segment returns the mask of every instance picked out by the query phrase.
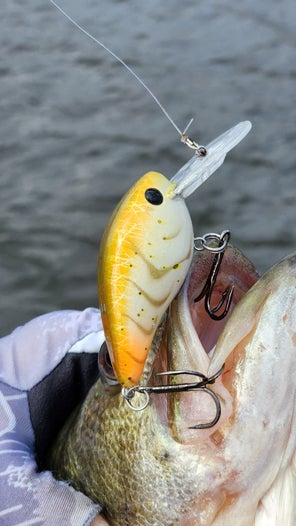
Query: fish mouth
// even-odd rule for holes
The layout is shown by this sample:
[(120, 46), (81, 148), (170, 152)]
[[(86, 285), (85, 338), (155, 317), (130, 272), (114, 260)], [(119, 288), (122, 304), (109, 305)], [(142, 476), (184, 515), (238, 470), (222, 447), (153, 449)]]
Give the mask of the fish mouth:
[[(217, 374), (224, 362), (220, 363), (214, 371), (212, 366), (218, 341), (228, 321), (230, 321), (237, 306), (245, 295), (260, 278), (251, 262), (238, 250), (229, 245), (226, 249), (211, 293), (210, 302), (213, 308), (218, 305), (225, 290), (233, 288), (233, 294), (226, 314), (221, 320), (213, 319), (208, 312), (205, 305), (205, 297), (199, 298), (212, 269), (215, 254), (206, 250), (195, 254), (189, 272), (182, 288), (176, 299), (171, 304), (168, 317), (165, 344), (161, 348), (156, 364), (156, 371), (196, 371), (208, 378)], [(234, 393), (229, 390), (229, 363), (210, 388), (218, 398), (221, 404), (221, 417), (217, 423), (207, 429), (195, 429), (196, 425), (215, 421), (216, 408), (212, 398), (204, 391), (181, 392), (175, 395), (170, 395), (166, 401), (158, 405), (159, 414), (166, 415), (162, 420), (166, 420), (171, 433), (178, 442), (187, 443), (193, 443), (205, 440), (217, 430), (232, 414)], [(177, 377), (177, 382), (191, 382), (192, 378), (185, 374)], [(222, 305), (215, 313), (218, 317), (226, 306)], [(228, 386), (224, 386), (224, 376), (227, 371)], [(230, 356), (234, 348), (229, 345), (227, 352)]]
[[(253, 266), (237, 249), (228, 246), (219, 270), (211, 298), (212, 305), (218, 305), (227, 286), (235, 287), (229, 310), (224, 318), (218, 321), (212, 319), (205, 308), (204, 297), (197, 301), (212, 268), (213, 255), (203, 252), (195, 257), (185, 282), (178, 296), (171, 304), (168, 319), (166, 341), (167, 370), (172, 371), (188, 370), (201, 372), (207, 378), (215, 377), (225, 363), (224, 371), (209, 387), (219, 399), (221, 406), (221, 414), (214, 426), (207, 429), (193, 429), (196, 424), (213, 421), (216, 411), (211, 397), (204, 391), (179, 392), (167, 401), (167, 423), (171, 433), (178, 442), (189, 444), (204, 443), (210, 437), (216, 443), (234, 435), (238, 441), (242, 431), (241, 422), (251, 429), (265, 429), (273, 423), (276, 405), (289, 422), (284, 400), (292, 398), (287, 393), (286, 385), (282, 381), (280, 392), (275, 395), (274, 380), (278, 375), (279, 365), (286, 368), (287, 379), (295, 367), (296, 357), (295, 349), (296, 255), (289, 256), (274, 266), (260, 278)], [(186, 380), (178, 376), (178, 381), (189, 381), (187, 376)]]
[[(173, 371), (188, 369), (198, 371), (207, 376), (212, 360), (215, 355), (216, 345), (223, 330), (235, 311), (236, 307), (245, 295), (260, 278), (252, 263), (237, 249), (228, 244), (224, 253), (220, 268), (213, 285), (209, 301), (212, 309), (220, 303), (226, 290), (232, 290), (232, 296), (225, 315), (221, 316), (225, 308), (225, 301), (215, 312), (215, 317), (211, 316), (206, 306), (207, 298), (202, 293), (211, 273), (215, 256), (214, 252), (204, 251), (195, 253), (189, 272), (181, 290), (171, 305), (169, 310), (166, 348), (165, 350), (168, 369)], [(211, 375), (215, 374), (223, 364), (222, 362), (215, 372), (211, 368)]]

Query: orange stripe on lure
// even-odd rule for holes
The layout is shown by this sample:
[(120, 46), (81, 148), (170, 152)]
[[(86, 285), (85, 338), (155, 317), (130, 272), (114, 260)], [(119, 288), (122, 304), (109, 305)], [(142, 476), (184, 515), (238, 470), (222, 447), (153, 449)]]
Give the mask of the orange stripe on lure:
[(107, 345), (113, 367), (119, 382), (126, 387), (130, 387), (138, 383), (156, 330), (165, 311), (183, 284), (192, 259), (193, 245), (193, 231), (191, 219), (184, 198), (190, 194), (201, 184), (223, 163), (226, 153), (238, 143), (249, 131), (251, 123), (243, 122), (229, 130), (209, 144), (204, 157), (195, 155), (171, 180), (156, 172), (149, 172), (137, 181), (120, 202), (113, 214), (103, 236), (100, 248), (98, 277), (100, 306)]
[(193, 249), (193, 232), (191, 220), (183, 198), (187, 197), (200, 185), (223, 163), (226, 153), (242, 140), (252, 127), (248, 120), (238, 124), (210, 143), (205, 150), (185, 134), (192, 120), (182, 133), (178, 127), (154, 94), (138, 75), (117, 55), (69, 16), (54, 0), (49, 1), (76, 27), (110, 54), (130, 72), (151, 96), (179, 134), (182, 142), (195, 151), (196, 155), (184, 165), (170, 181), (157, 172), (150, 172), (142, 177), (130, 190), (122, 200), (115, 211), (105, 232), (101, 244), (99, 258), (99, 299), (107, 345), (113, 367), (119, 382), (127, 388), (136, 384), (140, 378), (153, 337), (164, 312), (180, 288), (186, 276), (191, 261)]

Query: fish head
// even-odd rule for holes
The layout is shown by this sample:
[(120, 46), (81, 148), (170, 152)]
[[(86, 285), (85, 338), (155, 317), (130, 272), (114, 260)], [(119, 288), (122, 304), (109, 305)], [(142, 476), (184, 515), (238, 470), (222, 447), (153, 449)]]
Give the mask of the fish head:
[[(97, 443), (97, 458), (91, 460), (91, 473), (95, 462), (99, 462), (99, 469), (93, 477), (88, 493), (103, 504), (112, 524), (148, 525), (209, 526), (267, 526), (294, 525), (296, 515), (296, 414), (295, 410), (296, 386), (296, 255), (287, 258), (276, 265), (260, 278), (251, 264), (237, 249), (227, 247), (213, 291), (213, 303), (217, 304), (227, 285), (234, 285), (234, 292), (229, 311), (223, 320), (213, 321), (206, 312), (203, 298), (197, 301), (211, 268), (213, 255), (205, 251), (195, 256), (183, 286), (156, 332), (140, 381), (142, 385), (157, 386), (167, 377), (157, 375), (166, 371), (193, 370), (210, 377), (225, 367), (213, 384), (207, 385), (218, 398), (221, 406), (221, 416), (214, 426), (204, 429), (193, 429), (197, 424), (211, 422), (215, 416), (216, 408), (212, 397), (203, 390), (169, 393), (152, 393), (147, 407), (142, 411), (131, 411), (120, 393), (106, 397), (102, 392), (97, 396), (96, 425), (96, 438), (91, 440), (91, 455), (95, 456), (93, 444)], [(170, 377), (172, 383), (191, 382), (193, 377)], [(141, 404), (142, 393), (136, 393), (135, 404)]]
[[(212, 422), (216, 409), (212, 397), (204, 390), (168, 393), (153, 392), (146, 409), (133, 411), (121, 394), (121, 386), (111, 386), (101, 378), (93, 386), (83, 404), (65, 425), (53, 450), (49, 466), (59, 478), (68, 481), (103, 507), (110, 524), (138, 526), (294, 526), (296, 514), (296, 375), (296, 255), (289, 257), (273, 267), (260, 280), (251, 264), (237, 250), (228, 247), (224, 256), (213, 293), (214, 305), (230, 281), (235, 287), (229, 311), (224, 320), (212, 321), (205, 310), (204, 300), (197, 301), (212, 264), (212, 256), (205, 252), (194, 258), (183, 286), (157, 330), (139, 384), (156, 387), (167, 379), (157, 373), (189, 369), (203, 374), (208, 378), (216, 376), (224, 364), (223, 371), (209, 387), (221, 404), (221, 415), (215, 425), (204, 429), (192, 429), (196, 424)], [(132, 405), (142, 404), (142, 392), (136, 392)], [(170, 382), (192, 381), (192, 377), (177, 377)]]
[[(196, 391), (162, 395), (155, 394), (151, 399), (163, 425), (184, 453), (189, 450), (198, 458), (197, 466), (191, 465), (196, 471), (196, 486), (203, 489), (192, 508), (199, 511), (189, 514), (182, 524), (186, 524), (261, 526), (287, 524), (294, 525), (296, 514), (296, 408), (296, 254), (278, 263), (259, 279), (253, 267), (237, 250), (229, 247), (226, 251), (215, 290), (218, 300), (229, 283), (234, 284), (235, 290), (230, 310), (224, 320), (212, 321), (204, 308), (203, 300), (196, 301), (210, 268), (210, 255), (205, 253), (194, 259), (187, 278), (178, 296), (171, 305), (164, 339), (151, 378), (156, 383), (158, 371), (188, 369), (198, 371), (211, 378), (224, 366), (223, 372), (210, 387), (219, 398), (221, 405), (221, 417), (215, 425), (208, 429), (192, 429), (195, 424), (212, 421), (216, 410), (213, 400), (206, 392)], [(204, 522), (196, 517), (205, 516)], [(190, 381), (185, 375), (183, 380)]]

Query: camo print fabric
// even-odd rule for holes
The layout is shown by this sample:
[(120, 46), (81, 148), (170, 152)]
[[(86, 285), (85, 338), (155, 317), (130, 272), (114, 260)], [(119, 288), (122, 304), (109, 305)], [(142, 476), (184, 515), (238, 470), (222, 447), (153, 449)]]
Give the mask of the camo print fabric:
[[(15, 330), (11, 335), (0, 339), (0, 526), (26, 526), (33, 525), (56, 526), (88, 526), (101, 509), (87, 497), (70, 487), (66, 482), (57, 482), (49, 471), (41, 471), (43, 449), (42, 444), (50, 444), (50, 437), (55, 435), (58, 421), (62, 421), (77, 402), (79, 396), (84, 396), (97, 374), (95, 364), (99, 349), (104, 340), (99, 311), (95, 309), (88, 309), (82, 312), (72, 311), (62, 311), (42, 316)], [(39, 450), (40, 463), (35, 459)], [(91, 368), (92, 375), (87, 374)]]

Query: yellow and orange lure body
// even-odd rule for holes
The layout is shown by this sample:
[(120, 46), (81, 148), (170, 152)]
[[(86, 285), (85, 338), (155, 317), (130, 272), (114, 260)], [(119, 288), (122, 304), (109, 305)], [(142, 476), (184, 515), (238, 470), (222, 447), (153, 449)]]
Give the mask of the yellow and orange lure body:
[(149, 172), (140, 179), (129, 191), (117, 207), (104, 234), (101, 244), (99, 258), (99, 272), (98, 277), (100, 305), (106, 340), (113, 367), (120, 383), (127, 387), (135, 385), (140, 378), (155, 331), (165, 311), (180, 288), (185, 278), (191, 261), (193, 248), (193, 235), (191, 219), (183, 198), (174, 195), (173, 191), (176, 185), (157, 172)]

